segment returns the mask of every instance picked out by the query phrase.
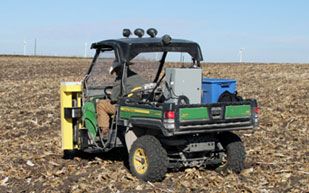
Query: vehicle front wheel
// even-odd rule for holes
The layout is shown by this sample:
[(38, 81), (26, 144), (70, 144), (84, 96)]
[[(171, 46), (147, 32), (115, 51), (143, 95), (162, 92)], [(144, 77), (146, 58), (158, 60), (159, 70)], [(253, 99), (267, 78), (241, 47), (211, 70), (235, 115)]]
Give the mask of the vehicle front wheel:
[(239, 137), (235, 134), (230, 132), (227, 132), (220, 134), (219, 139), (225, 151), (226, 156), (225, 161), (222, 166), (218, 167), (216, 171), (223, 171), (230, 170), (234, 172), (239, 173), (244, 169), (245, 151), (245, 149), (243, 143)]
[(152, 181), (150, 182), (160, 181), (164, 178), (167, 171), (168, 163), (168, 159), (166, 150), (162, 146), (159, 141), (159, 140), (152, 136), (148, 135), (145, 135), (138, 138), (133, 144), (130, 150), (129, 157), (129, 162), (131, 173), (140, 179), (147, 181)]

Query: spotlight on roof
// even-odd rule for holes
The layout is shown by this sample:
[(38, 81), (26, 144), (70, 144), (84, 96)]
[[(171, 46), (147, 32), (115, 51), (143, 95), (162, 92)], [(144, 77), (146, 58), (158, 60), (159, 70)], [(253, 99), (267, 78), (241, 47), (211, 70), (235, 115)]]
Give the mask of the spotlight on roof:
[(131, 29), (123, 29), (123, 36), (127, 38), (132, 34), (130, 30)]
[(137, 28), (134, 32), (134, 34), (140, 38), (143, 37), (144, 33), (144, 30), (140, 28)]
[(157, 33), (158, 33), (156, 29), (152, 28), (150, 28), (147, 30), (147, 34), (152, 38), (156, 37)]
[(165, 35), (162, 37), (162, 41), (164, 45), (166, 45), (170, 44), (172, 39), (170, 35)]

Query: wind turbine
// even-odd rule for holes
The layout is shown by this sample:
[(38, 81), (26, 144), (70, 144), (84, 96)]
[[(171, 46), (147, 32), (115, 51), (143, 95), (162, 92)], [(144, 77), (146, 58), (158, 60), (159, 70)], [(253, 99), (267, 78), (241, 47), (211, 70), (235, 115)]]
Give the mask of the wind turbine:
[(23, 42), (23, 55), (26, 55), (26, 49), (27, 43), (25, 39)]
[(239, 51), (239, 58), (240, 56), (239, 62), (242, 63), (243, 61), (244, 48), (241, 48)]
[(38, 55), (37, 54), (37, 38), (35, 38), (34, 43), (34, 56)]
[(88, 44), (89, 43), (85, 42), (84, 52), (84, 56), (86, 59), (87, 55), (87, 50)]

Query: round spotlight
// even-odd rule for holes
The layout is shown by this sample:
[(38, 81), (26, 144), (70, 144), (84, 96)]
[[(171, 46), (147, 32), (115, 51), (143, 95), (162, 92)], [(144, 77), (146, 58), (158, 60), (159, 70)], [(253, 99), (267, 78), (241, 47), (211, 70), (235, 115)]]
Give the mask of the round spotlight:
[(127, 38), (132, 34), (130, 30), (131, 29), (123, 29), (123, 36)]
[(166, 45), (170, 44), (172, 39), (171, 36), (167, 35), (165, 35), (162, 37), (162, 41), (164, 45)]
[(147, 34), (152, 38), (156, 37), (157, 33), (158, 33), (156, 29), (152, 28), (150, 28), (147, 30)]
[(144, 33), (144, 30), (140, 28), (137, 28), (134, 32), (134, 34), (140, 38), (143, 37)]

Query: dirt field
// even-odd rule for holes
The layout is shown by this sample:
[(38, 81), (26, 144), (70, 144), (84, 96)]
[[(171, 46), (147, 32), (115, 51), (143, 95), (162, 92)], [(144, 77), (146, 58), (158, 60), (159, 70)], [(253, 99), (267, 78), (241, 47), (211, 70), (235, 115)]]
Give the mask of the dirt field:
[(60, 81), (67, 80), (80, 80), (89, 64), (91, 59), (65, 58), (0, 57), (0, 186), (0, 192), (166, 192), (300, 192), (309, 192), (309, 65), (273, 64), (269, 65), (261, 64), (245, 64), (241, 65), (221, 64), (209, 64), (204, 66), (204, 74), (209, 77), (218, 77), (233, 78), (237, 80), (239, 94), (247, 98), (256, 98), (259, 102), (261, 109), (259, 130), (254, 133), (241, 133), (247, 151), (246, 168), (240, 175), (233, 174), (223, 175), (211, 170), (200, 170), (193, 168), (178, 172), (168, 173), (164, 181), (160, 183), (146, 183), (133, 178), (123, 163), (127, 155), (121, 150), (105, 155), (93, 156), (71, 160), (63, 160), (61, 150), (59, 89)]

